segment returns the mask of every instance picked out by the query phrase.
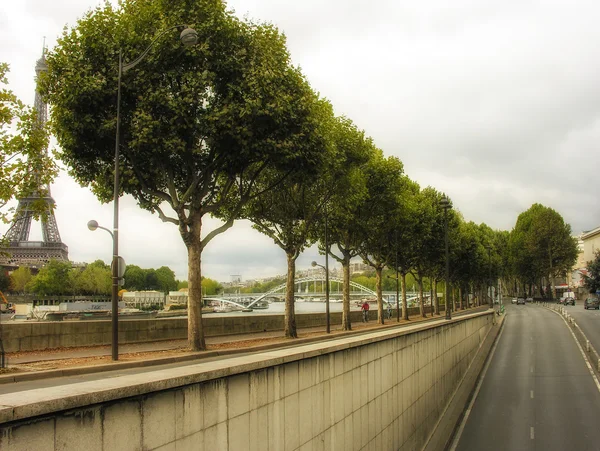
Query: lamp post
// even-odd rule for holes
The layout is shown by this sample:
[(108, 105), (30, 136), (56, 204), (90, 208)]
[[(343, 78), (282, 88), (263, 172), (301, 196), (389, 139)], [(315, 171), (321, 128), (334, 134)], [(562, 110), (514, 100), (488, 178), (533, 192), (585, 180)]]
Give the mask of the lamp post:
[(329, 286), (329, 280), (328, 261), (327, 254), (326, 257), (326, 265), (324, 266), (319, 264), (315, 261), (312, 261), (311, 266), (314, 267), (318, 266), (325, 270), (325, 276), (326, 282), (325, 280), (326, 285), (325, 290), (326, 315), (326, 333), (330, 334), (330, 314), (329, 297), (330, 293)]
[(183, 45), (187, 47), (195, 45), (198, 38), (196, 31), (184, 25), (178, 25), (168, 28), (159, 34), (142, 53), (139, 57), (128, 63), (123, 63), (122, 50), (119, 50), (118, 73), (117, 100), (116, 134), (115, 143), (114, 193), (114, 201), (113, 205), (114, 215), (113, 231), (112, 234), (113, 238), (112, 299), (112, 338), (113, 342), (112, 351), (112, 360), (118, 360), (118, 239), (119, 209), (120, 177), (119, 170), (120, 136), (120, 112), (122, 75), (129, 70), (133, 68), (142, 61), (156, 42), (167, 33), (175, 29), (183, 28), (180, 34), (180, 39)]
[(488, 272), (488, 281), (489, 301), (489, 309), (493, 309), (492, 287), (491, 268), (492, 263), (491, 262), (491, 246), (487, 246), (488, 254), (488, 261), (489, 265)]
[(447, 221), (447, 214), (448, 210), (452, 208), (450, 200), (445, 196), (440, 200), (440, 205), (444, 212), (444, 224), (445, 246), (445, 319), (450, 321), (451, 317), (449, 298), (449, 255)]
[[(111, 348), (112, 354), (112, 360), (118, 360), (118, 282), (119, 275), (118, 260), (113, 257), (112, 266), (113, 289), (111, 298), (112, 304), (111, 321), (112, 335)], [(87, 226), (90, 231), (94, 231), (97, 229), (101, 229), (106, 231), (111, 235), (113, 242), (113, 254), (115, 251), (115, 235), (107, 228), (100, 226), (96, 220), (89, 220)], [(117, 288), (115, 292), (115, 283)]]

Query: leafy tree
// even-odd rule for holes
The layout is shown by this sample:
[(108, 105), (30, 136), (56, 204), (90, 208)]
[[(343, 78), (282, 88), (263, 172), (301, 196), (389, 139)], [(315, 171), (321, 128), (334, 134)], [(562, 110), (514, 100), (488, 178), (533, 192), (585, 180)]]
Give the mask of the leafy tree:
[(143, 269), (136, 265), (127, 265), (124, 275), (124, 287), (129, 291), (140, 291), (146, 289), (146, 273)]
[(202, 286), (204, 293), (204, 295), (215, 295), (219, 293), (223, 288), (221, 284), (217, 281), (206, 277), (202, 279)]
[[(25, 106), (7, 87), (7, 80), (6, 76), (10, 67), (5, 63), (0, 63), (0, 220), (8, 222), (13, 209), (3, 210), (7, 203), (17, 195), (25, 197), (37, 193), (42, 197), (47, 194), (46, 188), (56, 175), (57, 171), (55, 164), (45, 151), (48, 143), (48, 130), (36, 121), (37, 113), (34, 109)], [(41, 201), (33, 203), (31, 212), (36, 218), (41, 213), (46, 212), (45, 203)]]
[(375, 269), (376, 277), (376, 287), (378, 310), (378, 323), (384, 324), (384, 313), (382, 295), (382, 275), (388, 259), (390, 250), (390, 239), (395, 233), (395, 224), (390, 219), (396, 212), (399, 216), (402, 212), (402, 204), (401, 199), (404, 183), (403, 176), (403, 164), (396, 158), (384, 158), (381, 152), (376, 152), (365, 166), (363, 170), (367, 179), (367, 190), (368, 194), (360, 211), (360, 217), (359, 221), (362, 226), (363, 235), (361, 240), (360, 253), (365, 262)]
[[(117, 73), (116, 62), (120, 48), (127, 57), (140, 55), (157, 34), (154, 30), (162, 30), (179, 23), (192, 23), (198, 35), (199, 45), (183, 50), (171, 33), (159, 38), (142, 64), (123, 76), (121, 110), (121, 191), (133, 195), (142, 208), (157, 213), (162, 220), (176, 225), (187, 248), (189, 293), (188, 338), (192, 350), (205, 349), (201, 317), (201, 257), (203, 249), (214, 237), (230, 228), (245, 204), (258, 194), (255, 181), (266, 171), (281, 171), (281, 178), (263, 191), (271, 189), (290, 173), (310, 171), (318, 164), (322, 147), (318, 119), (314, 114), (317, 98), (299, 70), (292, 65), (283, 37), (274, 26), (241, 21), (226, 9), (225, 3), (213, 1), (181, 2), (123, 0), (115, 7), (108, 3), (86, 14), (72, 30), (66, 30), (48, 57), (49, 70), (43, 84), (44, 92), (52, 105), (54, 132), (63, 151), (62, 159), (71, 169), (71, 174), (82, 184), (90, 187), (102, 201), (112, 201)], [(218, 213), (223, 220), (222, 225), (206, 233), (202, 228), (204, 215)]]
[(402, 316), (404, 320), (409, 321), (407, 298), (407, 276), (413, 264), (416, 250), (415, 244), (416, 242), (415, 237), (418, 230), (418, 220), (419, 198), (420, 188), (418, 184), (407, 177), (403, 181), (404, 183), (401, 198), (402, 205), (390, 218), (394, 228), (393, 236), (390, 236), (390, 245), (387, 263), (389, 267), (394, 269), (401, 285), (402, 295)]
[(27, 285), (33, 277), (31, 270), (27, 267), (19, 267), (11, 273), (10, 277), (11, 281), (10, 289), (14, 292), (20, 293), (24, 293)]
[(587, 267), (588, 275), (584, 275), (584, 284), (585, 288), (589, 290), (590, 293), (596, 293), (600, 288), (600, 251), (596, 251), (594, 260), (587, 262)]
[(72, 285), (71, 268), (70, 262), (51, 260), (46, 265), (42, 267), (38, 273), (29, 283), (25, 289), (39, 295), (67, 295), (72, 294), (73, 289)]
[(555, 210), (540, 204), (535, 204), (526, 211), (520, 214), (511, 235), (509, 243), (512, 260), (515, 268), (515, 272), (524, 284), (532, 284), (544, 277), (549, 285), (549, 291), (554, 299), (556, 295), (554, 285), (554, 278), (565, 274), (576, 262), (578, 253), (576, 240), (571, 235), (571, 228)]
[[(344, 172), (340, 174), (336, 183), (336, 188), (328, 201), (327, 215), (328, 227), (328, 244), (331, 248), (322, 250), (342, 264), (343, 275), (342, 326), (343, 330), (351, 330), (350, 311), (350, 260), (360, 254), (361, 241), (364, 236), (362, 225), (359, 224), (360, 210), (368, 196), (367, 176), (363, 169), (364, 165), (380, 151), (375, 147), (371, 139), (365, 136), (364, 132), (355, 127), (349, 120), (340, 122), (341, 127), (334, 129), (332, 139), (336, 146), (346, 155), (352, 155), (353, 164), (348, 166)], [(324, 243), (324, 227), (318, 227), (316, 232), (320, 234), (320, 242)]]
[(170, 291), (175, 291), (177, 288), (177, 282), (175, 278), (175, 274), (169, 267), (163, 266), (156, 270), (156, 275), (158, 283), (159, 291), (166, 293)]
[(11, 287), (11, 279), (6, 268), (2, 267), (0, 267), (0, 291), (5, 292)]
[(426, 317), (424, 306), (424, 278), (433, 276), (445, 255), (439, 250), (444, 249), (444, 211), (440, 207), (440, 202), (443, 196), (442, 194), (431, 187), (427, 187), (418, 194), (418, 207), (416, 215), (416, 229), (412, 239), (411, 247), (413, 248), (412, 271), (418, 286), (419, 292), (419, 303), (421, 316)]
[(187, 280), (183, 281), (177, 281), (177, 290), (179, 290), (183, 288), (188, 288), (188, 284)]
[(82, 294), (97, 295), (110, 295), (112, 290), (112, 275), (111, 268), (101, 260), (96, 260), (96, 261), (88, 265), (80, 272), (75, 277), (75, 283), (74, 290)]
[[(287, 263), (287, 273), (285, 303), (285, 336), (289, 338), (297, 338), (295, 315), (295, 300), (294, 291), (296, 260), (304, 249), (316, 241), (318, 224), (326, 204), (340, 184), (343, 174), (352, 167), (356, 159), (354, 147), (347, 147), (343, 145), (347, 135), (356, 133), (351, 123), (345, 118), (334, 120), (331, 105), (322, 101), (320, 115), (324, 129), (323, 133), (329, 132), (330, 144), (320, 150), (325, 160), (313, 173), (289, 177), (278, 185), (277, 189), (266, 193), (249, 202), (244, 210), (244, 216), (253, 222), (253, 227), (270, 238), (286, 253)], [(259, 183), (268, 185), (273, 183), (273, 178), (269, 172)]]

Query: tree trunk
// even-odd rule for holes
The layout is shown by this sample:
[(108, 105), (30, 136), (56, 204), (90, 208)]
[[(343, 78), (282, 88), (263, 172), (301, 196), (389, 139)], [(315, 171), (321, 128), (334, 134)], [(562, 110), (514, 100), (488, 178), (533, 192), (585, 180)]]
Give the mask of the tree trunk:
[(433, 287), (433, 281), (434, 280), (430, 279), (430, 304), (431, 310), (430, 310), (432, 317), (435, 313), (435, 305)]
[(401, 271), (402, 298), (402, 318), (405, 320), (409, 320), (407, 301), (406, 286), (406, 273)]
[(453, 311), (455, 311), (457, 310), (456, 299), (456, 291), (453, 286), (452, 293), (452, 297)]
[(434, 311), (436, 315), (439, 315), (440, 313), (439, 304), (439, 300), (437, 294), (437, 279), (434, 279), (433, 284), (434, 307), (435, 310)]
[(286, 252), (288, 269), (287, 274), (286, 289), (284, 329), (286, 338), (297, 338), (297, 334), (295, 316), (295, 295), (294, 291), (295, 275), (295, 258), (294, 253)]
[(423, 317), (427, 317), (425, 310), (424, 303), (424, 296), (422, 278), (418, 278), (417, 281), (419, 292), (419, 297), (420, 315)]
[(464, 310), (463, 295), (464, 295), (462, 287), (462, 285), (459, 285), (459, 305), (461, 310)]
[(202, 324), (202, 315), (201, 311), (202, 305), (201, 270), (201, 243), (200, 239), (201, 219), (192, 225), (190, 235), (192, 235), (191, 239), (187, 246), (188, 254), (188, 342), (189, 346), (192, 351), (200, 351), (206, 349)]
[(350, 257), (344, 255), (343, 264), (342, 262), (343, 270), (343, 303), (342, 326), (342, 330), (351, 330), (350, 309), (350, 271), (349, 267), (350, 261)]
[(378, 324), (384, 324), (384, 313), (382, 295), (382, 267), (377, 265), (376, 270), (376, 291), (377, 295), (378, 315)]

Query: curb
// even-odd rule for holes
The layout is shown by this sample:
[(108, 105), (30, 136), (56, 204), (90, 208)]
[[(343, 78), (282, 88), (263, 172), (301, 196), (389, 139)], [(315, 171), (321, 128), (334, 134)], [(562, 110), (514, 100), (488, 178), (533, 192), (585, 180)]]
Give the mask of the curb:
[(486, 337), (469, 366), (461, 381), (451, 397), (440, 417), (438, 422), (427, 443), (422, 449), (422, 451), (435, 451), (446, 450), (451, 446), (457, 431), (460, 426), (469, 405), (473, 396), (478, 383), (482, 376), (483, 370), (490, 357), (490, 352), (497, 341), (504, 326), (506, 315), (505, 313), (490, 329)]

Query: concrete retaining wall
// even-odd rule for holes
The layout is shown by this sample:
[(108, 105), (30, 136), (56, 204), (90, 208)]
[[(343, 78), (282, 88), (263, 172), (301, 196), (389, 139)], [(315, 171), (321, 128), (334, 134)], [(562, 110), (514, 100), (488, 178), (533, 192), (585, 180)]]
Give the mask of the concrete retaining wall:
[(175, 368), (70, 385), (69, 390), (49, 387), (0, 397), (0, 449), (87, 450), (274, 450), (416, 450), (422, 448), (461, 378), (492, 325), (493, 312), (469, 314), (448, 322), (440, 321), (279, 350)]
[[(10, 322), (1, 324), (1, 338), (6, 352), (27, 351), (84, 346), (107, 345), (111, 344), (111, 321), (78, 321), (48, 322), (28, 321), (26, 322)], [(147, 319), (139, 320), (119, 320), (119, 343), (122, 344), (187, 338), (187, 318), (178, 318)], [(203, 317), (203, 323), (205, 336), (211, 336), (284, 330), (284, 315), (253, 313), (245, 316), (212, 316), (208, 314)], [(324, 313), (296, 314), (297, 328), (324, 326), (326, 321)], [(331, 313), (331, 324), (341, 324), (341, 312)], [(351, 322), (361, 322), (361, 311), (352, 311)], [(375, 320), (378, 312), (371, 310), (370, 318)], [(409, 310), (410, 315), (418, 314), (418, 308)]]

